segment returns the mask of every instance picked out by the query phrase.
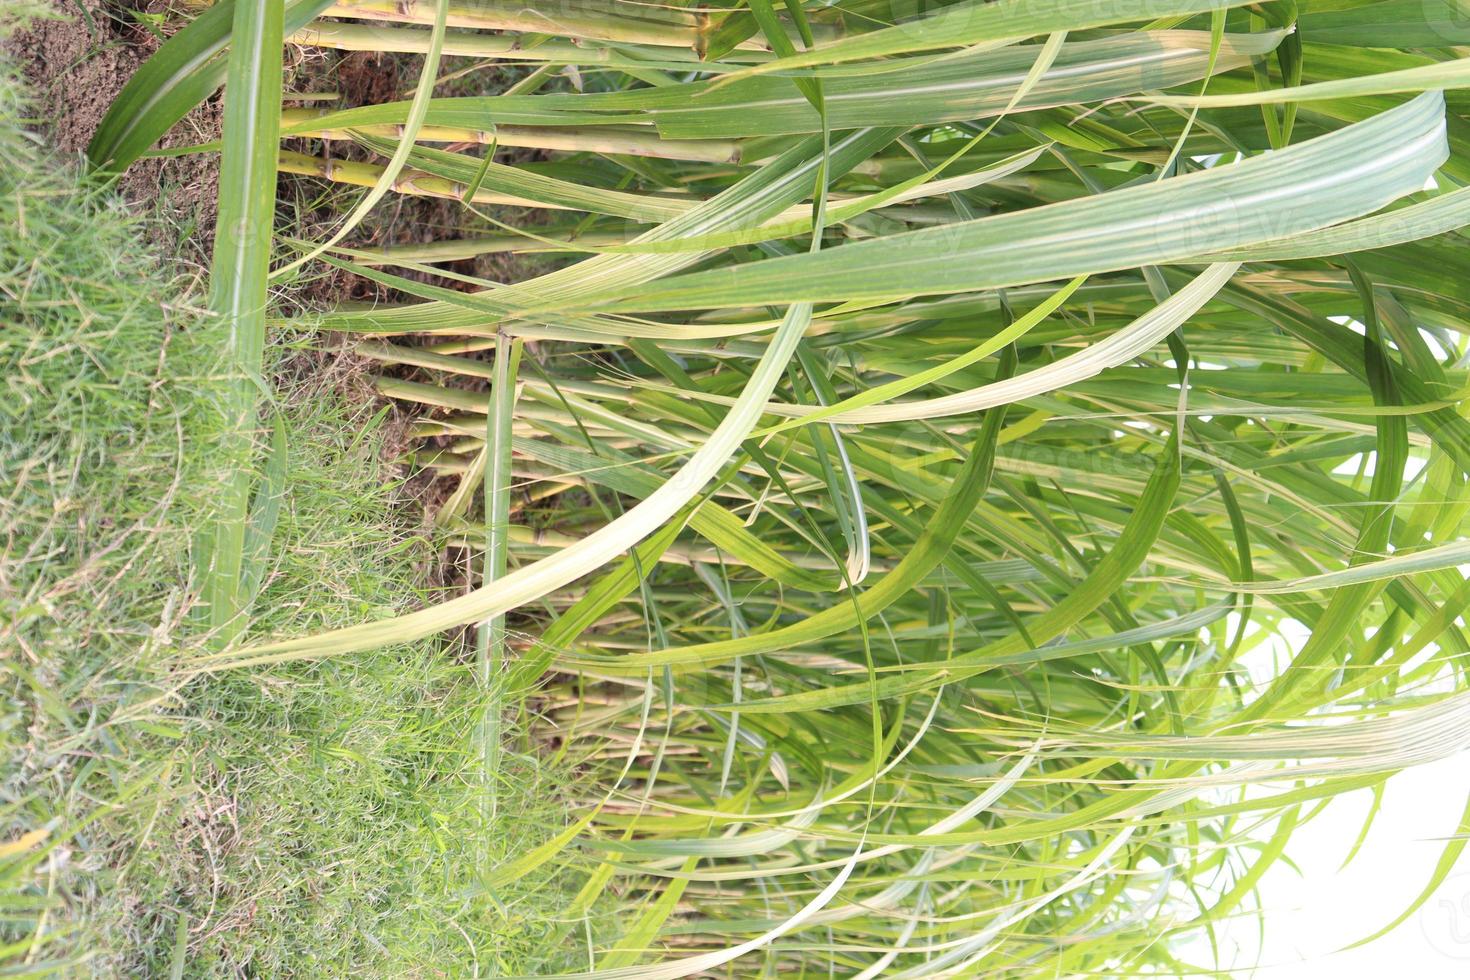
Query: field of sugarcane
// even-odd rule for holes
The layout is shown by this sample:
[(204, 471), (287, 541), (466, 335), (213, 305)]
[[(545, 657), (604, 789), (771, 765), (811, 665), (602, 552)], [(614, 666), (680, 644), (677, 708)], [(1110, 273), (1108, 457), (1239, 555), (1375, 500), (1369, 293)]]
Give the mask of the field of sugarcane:
[[(1234, 968), (1216, 932), (1273, 927), (1257, 887), (1332, 798), (1469, 749), (1470, 244), (1470, 7), (1461, 0), (393, 0), (220, 0), (187, 16), (121, 90), (87, 148), (88, 187), (104, 187), (222, 89), (221, 137), (165, 153), (217, 154), (220, 186), (210, 265), (180, 322), (198, 395), (176, 439), (188, 504), (163, 628), (130, 632), (107, 647), (142, 671), (55, 742), (68, 774), (4, 796), (5, 953), (27, 970), (154, 970), (185, 974), (537, 976), (601, 978), (1197, 976)], [(288, 887), (258, 859), (230, 886), (138, 889), (168, 819), (91, 824), (217, 757), (209, 782), (226, 799), (304, 793), (264, 825), (327, 821), (332, 833), (290, 830)], [(283, 64), (369, 51), (413, 68), (399, 99), (351, 106), (285, 85)], [(409, 539), (363, 516), (389, 477), (357, 440), (391, 412), (406, 421), (392, 463), (444, 490)], [(309, 348), (313, 373), (351, 362), (380, 399), (364, 416), (297, 376), (295, 399), (278, 394), (283, 357)], [(1416, 875), (1420, 899), (1379, 909), (1384, 933), (1413, 916), (1454, 868), (1470, 832), (1470, 803)], [(461, 223), (405, 244), (367, 232), (373, 215), (423, 199), (446, 201)], [(337, 768), (329, 790), (258, 778), (303, 738)], [(374, 302), (282, 302), (302, 279), (331, 273), (371, 285)], [(0, 645), (52, 615), (39, 584), (0, 619)], [(78, 775), (73, 738), (143, 719), (139, 743), (86, 742), (96, 766)], [(280, 205), (289, 189), (333, 202), (330, 220), (303, 229)], [(120, 888), (145, 927), (91, 929)], [(514, 254), (525, 274), (493, 281), (465, 260)], [(17, 706), (55, 682), (44, 663), (16, 675)], [(56, 886), (92, 846), (91, 886)], [(0, 345), (12, 384), (37, 355)], [(424, 571), (448, 560), (465, 574), (431, 590)], [(332, 731), (378, 731), (379, 758)]]

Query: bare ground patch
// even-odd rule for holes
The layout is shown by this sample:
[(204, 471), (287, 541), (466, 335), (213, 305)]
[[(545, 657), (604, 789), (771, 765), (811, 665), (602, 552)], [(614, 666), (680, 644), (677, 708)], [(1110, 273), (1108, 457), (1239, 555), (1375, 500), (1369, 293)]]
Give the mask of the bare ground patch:
[[(34, 127), (63, 158), (79, 159), (115, 97), (136, 70), (183, 21), (166, 17), (168, 0), (149, 0), (138, 9), (96, 0), (46, 0), (54, 16), (36, 20), (6, 42), (6, 54), (18, 65), (33, 100)], [(118, 193), (141, 210), (156, 210), (176, 232), (175, 246), (186, 245), (191, 258), (208, 254), (218, 191), (218, 159), (216, 154), (192, 154), (184, 156), (138, 160), (117, 182)], [(223, 111), (218, 93), (190, 113), (162, 142), (163, 147), (179, 147), (218, 139)]]

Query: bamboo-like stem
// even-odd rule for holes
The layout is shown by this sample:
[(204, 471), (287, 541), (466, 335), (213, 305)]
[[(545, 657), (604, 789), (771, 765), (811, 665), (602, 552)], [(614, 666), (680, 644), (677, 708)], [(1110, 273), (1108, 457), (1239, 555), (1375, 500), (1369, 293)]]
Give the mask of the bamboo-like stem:
[[(334, 182), (367, 187), (373, 187), (384, 168), (379, 165), (354, 161), (345, 161), (313, 156), (283, 149), (278, 157), (278, 168), (281, 172), (317, 176)], [(405, 170), (391, 186), (394, 191), (405, 195), (434, 197), (459, 201), (463, 199), (466, 187), (458, 182), (417, 171)], [(558, 205), (493, 192), (480, 189), (471, 198), (474, 203), (521, 207), (566, 210)]]
[[(543, 528), (534, 528), (523, 525), (510, 525), (507, 529), (509, 542), (514, 545), (527, 546), (534, 548), (560, 548), (572, 545), (596, 528), (577, 528), (569, 532)], [(685, 565), (695, 564), (749, 566), (744, 560), (712, 547), (675, 542), (660, 554), (659, 561)], [(483, 528), (468, 524), (464, 528), (451, 531), (449, 540), (458, 546), (477, 550), (482, 547)], [(825, 571), (830, 569), (830, 561), (823, 555), (793, 553), (786, 559), (801, 567)], [(891, 571), (892, 562), (878, 562), (872, 569), (877, 572)]]
[[(626, 155), (697, 162), (734, 164), (742, 161), (740, 141), (723, 139), (663, 140), (652, 130), (604, 127), (595, 128), (499, 126), (490, 130), (424, 124), (419, 130), (416, 141), (426, 142), (492, 144), (559, 151)], [(353, 133), (396, 139), (401, 136), (403, 126), (395, 123), (361, 125), (351, 129), (311, 127), (312, 120), (329, 114), (330, 110), (289, 107), (282, 110), (282, 128), (287, 135), (332, 140), (351, 140)]]
[(466, 337), (424, 344), (419, 348), (434, 353), (444, 354), (467, 353), (495, 349), (495, 337)]
[[(583, 0), (575, 5), (549, 4), (532, 5), (514, 0), (457, 0), (450, 4), (448, 24), (453, 27), (523, 32), (620, 43), (641, 44), (697, 50), (709, 22), (708, 14), (687, 12), (673, 8)], [(324, 16), (406, 23), (429, 23), (432, 17), (432, 5), (424, 0), (344, 0), (324, 10)], [(764, 47), (759, 42), (747, 46)]]
[[(369, 187), (374, 186), (383, 169), (380, 165), (356, 161), (335, 160), (282, 149), (279, 154), (278, 167), (280, 171), (320, 177), (334, 182)], [(433, 197), (461, 201), (467, 189), (463, 183), (415, 170), (405, 170), (391, 186), (395, 192), (409, 195)], [(558, 203), (530, 199), (478, 189), (471, 199), (474, 203), (568, 211), (578, 210)], [(948, 213), (943, 208), (912, 205), (904, 208), (904, 218), (915, 223), (940, 224)], [(808, 213), (803, 206), (795, 206), (775, 217), (776, 222), (799, 219)], [(852, 199), (852, 195), (832, 194), (829, 199), (838, 203)]]
[(424, 243), (401, 244), (363, 250), (354, 258), (361, 265), (371, 266), (406, 263), (429, 263), (461, 260), (483, 255), (509, 253), (547, 253), (577, 251), (579, 245), (597, 247), (627, 242), (626, 236), (608, 233), (591, 233), (565, 239), (566, 248), (520, 235), (491, 236)]
[[(373, 187), (384, 168), (377, 164), (320, 157), (282, 149), (278, 156), (278, 171), (320, 177), (337, 183)], [(441, 198), (463, 202), (468, 188), (464, 183), (417, 170), (404, 170), (392, 185), (392, 190), (400, 194)], [(473, 203), (582, 213), (580, 209), (556, 202), (504, 194), (479, 188), (470, 199)], [(699, 202), (693, 198), (681, 198), (648, 195), (647, 200), (691, 207)]]
[[(354, 346), (355, 353), (381, 363), (398, 364), (450, 371), (465, 376), (489, 379), (493, 377), (494, 365), (478, 360), (461, 357), (452, 357), (423, 348), (373, 342), (363, 342)], [(397, 379), (384, 378), (379, 380), (386, 383)]]
[[(442, 48), (445, 55), (524, 62), (594, 66), (632, 65), (640, 60), (621, 51), (557, 38), (548, 38), (530, 43), (518, 35), (494, 35), (470, 31), (448, 31)], [(341, 50), (404, 53), (425, 53), (429, 48), (428, 32), (417, 29), (370, 24), (316, 21), (292, 36), (291, 41), (297, 44)], [(691, 69), (709, 70), (709, 63), (702, 61), (694, 51), (678, 48), (658, 47), (648, 53), (649, 57), (668, 62), (688, 63)], [(733, 59), (743, 64), (768, 60), (769, 53), (761, 51), (732, 52)]]
[(422, 405), (484, 415), (488, 411), (489, 397), (486, 393), (424, 384), (386, 377), (380, 377), (374, 380), (377, 391), (384, 396), (413, 401)]
[[(486, 436), (488, 460), (484, 484), (486, 524), (483, 582), (487, 584), (502, 578), (507, 570), (512, 432), (518, 368), (523, 346), (522, 340), (506, 344), (502, 333), (495, 361)], [(490, 827), (496, 816), (501, 704), (500, 676), (505, 650), (505, 617), (501, 614), (479, 624), (477, 631), (480, 689), (485, 700), (481, 722), (486, 798), (486, 825)]]
[[(689, 11), (669, 6), (627, 3), (616, 0), (579, 0), (574, 4), (541, 3), (533, 5), (516, 0), (452, 0), (448, 20), (449, 27), (510, 31), (552, 35), (558, 37), (686, 49), (702, 53), (718, 22), (703, 10)], [(343, 0), (324, 11), (322, 16), (417, 24), (432, 23), (434, 5), (426, 0)], [(763, 35), (758, 34), (737, 44), (737, 50), (770, 51)], [(819, 43), (835, 38), (839, 32), (830, 25), (813, 25), (814, 36)]]
[[(474, 415), (485, 415), (494, 407), (485, 393), (383, 377), (375, 379), (375, 388), (384, 396)], [(631, 422), (622, 414), (596, 401), (584, 399), (574, 390), (579, 387), (590, 388), (597, 383), (591, 382), (567, 383), (558, 386), (563, 393), (573, 393), (572, 399), (582, 412), (581, 423), (590, 430), (601, 429), (645, 439), (656, 433), (651, 427)], [(564, 410), (561, 398), (550, 392), (546, 383), (537, 379), (523, 379), (518, 386), (524, 388), (528, 401), (517, 410), (523, 419), (535, 418), (573, 425), (574, 421)], [(686, 445), (700, 437), (698, 433), (683, 427), (669, 426), (660, 441), (670, 446)], [(590, 396), (603, 395), (604, 391), (587, 391)], [(618, 401), (628, 401), (630, 396), (624, 395)], [(478, 429), (479, 425), (471, 424), (470, 429)]]
[[(431, 368), (470, 377), (493, 378), (493, 365), (466, 358), (452, 358), (408, 346), (364, 342), (355, 348), (357, 353), (383, 363), (392, 363)], [(385, 395), (436, 407), (485, 414), (489, 402), (487, 393), (418, 383), (390, 377), (378, 377), (375, 382), (379, 392)], [(576, 379), (565, 379), (557, 384), (559, 391), (627, 402), (632, 400), (632, 396), (618, 388), (600, 382)], [(529, 394), (550, 392), (551, 385), (539, 378), (520, 379), (519, 386)], [(532, 409), (530, 405), (521, 405), (522, 414)]]

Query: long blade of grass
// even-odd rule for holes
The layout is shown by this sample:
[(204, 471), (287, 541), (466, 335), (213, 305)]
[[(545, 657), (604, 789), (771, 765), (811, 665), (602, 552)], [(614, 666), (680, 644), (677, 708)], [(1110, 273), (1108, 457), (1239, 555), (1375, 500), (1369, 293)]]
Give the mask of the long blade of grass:
[[(497, 346), (495, 369), (487, 427), (485, 454), (487, 458), (484, 487), (486, 535), (482, 581), (489, 586), (504, 576), (507, 568), (511, 473), (511, 433), (515, 408), (518, 369), (524, 343), (512, 342), (502, 335)], [(504, 616), (491, 617), (478, 625), (476, 635), (477, 678), (484, 700), (479, 731), (486, 792), (486, 826), (491, 826), (497, 817), (497, 783), (500, 778), (500, 717), (504, 710), (503, 664), (506, 645)]]
[(1370, 212), (1403, 195), (1417, 191), (1446, 157), (1442, 95), (1432, 91), (1367, 121), (1272, 154), (1207, 171), (1032, 210), (957, 223), (804, 255), (769, 259), (742, 266), (670, 277), (655, 285), (581, 295), (571, 309), (593, 305), (605, 310), (651, 311), (763, 304), (794, 296), (806, 301), (883, 301), (912, 296), (999, 287), (1174, 261), (1317, 229)]
[(213, 518), (201, 542), (196, 574), (209, 625), (219, 645), (226, 645), (244, 629), (247, 604), (245, 552), (256, 443), (257, 414), (265, 340), (267, 295), (266, 282), (272, 243), (276, 176), (275, 161), (282, 78), (283, 11), (280, 4), (263, 1), (239, 3), (234, 11), (225, 114), (219, 204), (208, 307), (211, 313), (227, 322), (228, 340), (222, 359), (232, 375), (220, 396), (222, 430), (214, 451), (224, 475)]

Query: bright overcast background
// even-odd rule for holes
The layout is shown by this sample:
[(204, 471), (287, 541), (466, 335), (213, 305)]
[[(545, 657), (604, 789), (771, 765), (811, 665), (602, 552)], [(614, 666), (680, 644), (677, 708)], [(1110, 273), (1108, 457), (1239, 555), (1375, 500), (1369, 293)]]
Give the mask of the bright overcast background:
[[(1363, 947), (1342, 949), (1378, 931), (1408, 906), (1428, 883), (1449, 837), (1455, 833), (1470, 796), (1470, 754), (1405, 771), (1389, 780), (1369, 833), (1349, 865), (1341, 866), (1361, 834), (1372, 807), (1372, 791), (1362, 790), (1337, 798), (1305, 828), (1293, 835), (1285, 853), (1291, 862), (1279, 862), (1262, 877), (1261, 898), (1267, 913), (1263, 946), (1255, 920), (1240, 920), (1222, 947), (1222, 962), (1248, 965), (1258, 958), (1262, 980), (1311, 980), (1397, 977), (1406, 980), (1467, 980), (1470, 976), (1470, 847), (1443, 884), (1414, 915), (1390, 933)], [(1305, 642), (1307, 631), (1299, 627), (1299, 634), (1275, 642), (1246, 661), (1254, 681), (1262, 683), (1279, 671), (1289, 654), (1288, 646)], [(1423, 461), (1411, 458), (1407, 476), (1415, 476)], [(1336, 471), (1345, 474), (1357, 469), (1351, 460)], [(1362, 324), (1341, 318), (1360, 333)], [(1364, 471), (1372, 473), (1371, 457)], [(1232, 958), (1225, 944), (1237, 950)]]
[[(1292, 838), (1287, 850), (1297, 869), (1281, 861), (1264, 876), (1260, 895), (1266, 910), (1267, 931), (1258, 974), (1264, 980), (1306, 980), (1397, 977), (1406, 980), (1464, 980), (1470, 976), (1470, 859), (1464, 858), (1426, 905), (1391, 933), (1365, 946), (1338, 952), (1344, 946), (1374, 933), (1408, 906), (1427, 883), (1444, 848), (1444, 838), (1454, 833), (1470, 790), (1470, 755), (1406, 771), (1389, 780), (1380, 810), (1363, 845), (1346, 868), (1340, 867), (1361, 831), (1372, 804), (1372, 791), (1364, 790), (1342, 796)], [(1255, 950), (1256, 923), (1245, 919), (1235, 925), (1241, 952)]]
[[(1259, 897), (1265, 910), (1264, 938), (1255, 917), (1243, 917), (1216, 931), (1222, 965), (1237, 967), (1236, 975), (1245, 976), (1256, 963), (1259, 980), (1383, 980), (1470, 980), (1470, 847), (1443, 884), (1416, 913), (1390, 933), (1365, 946), (1343, 949), (1381, 929), (1410, 905), (1429, 881), (1449, 839), (1456, 831), (1470, 795), (1470, 757), (1470, 753), (1399, 773), (1388, 781), (1369, 832), (1349, 864), (1343, 867), (1373, 807), (1373, 791), (1366, 789), (1342, 795), (1291, 836), (1285, 859), (1274, 864), (1262, 878)], [(1241, 659), (1257, 684), (1279, 671), (1292, 646), (1305, 640), (1306, 630), (1293, 637), (1290, 621), (1282, 624), (1287, 633)], [(1206, 941), (1183, 949), (1192, 964), (1215, 963)]]

